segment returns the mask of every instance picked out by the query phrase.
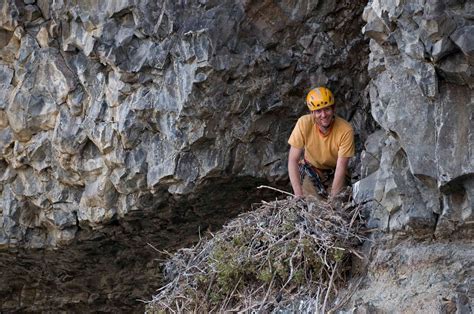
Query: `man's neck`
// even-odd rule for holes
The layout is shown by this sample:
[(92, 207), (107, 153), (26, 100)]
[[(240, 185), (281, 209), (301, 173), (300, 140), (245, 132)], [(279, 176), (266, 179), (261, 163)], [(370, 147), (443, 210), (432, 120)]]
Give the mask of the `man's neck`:
[(323, 135), (327, 135), (329, 132), (331, 128), (332, 124), (327, 128), (320, 126), (318, 126), (319, 130)]
[(335, 119), (335, 117), (334, 116), (329, 126), (328, 127), (324, 127), (320, 125), (316, 124), (320, 133), (325, 136), (329, 134), (333, 126)]

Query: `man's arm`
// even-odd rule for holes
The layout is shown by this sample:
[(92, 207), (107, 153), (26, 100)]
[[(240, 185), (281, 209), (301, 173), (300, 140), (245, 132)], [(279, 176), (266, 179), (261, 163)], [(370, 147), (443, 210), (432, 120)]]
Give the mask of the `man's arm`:
[(336, 195), (340, 192), (344, 185), (345, 181), (345, 177), (350, 157), (338, 157), (335, 171), (334, 178), (331, 190), (331, 196), (335, 196)]
[(299, 148), (291, 147), (289, 152), (288, 165), (288, 171), (290, 180), (295, 196), (300, 197), (298, 196), (303, 196), (303, 192), (298, 168), (298, 163), (304, 150)]

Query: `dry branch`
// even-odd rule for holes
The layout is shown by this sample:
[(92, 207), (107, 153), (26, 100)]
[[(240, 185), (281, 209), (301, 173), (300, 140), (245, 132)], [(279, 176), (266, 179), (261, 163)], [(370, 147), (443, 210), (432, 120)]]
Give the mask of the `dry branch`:
[(352, 254), (360, 258), (355, 248), (364, 240), (359, 208), (355, 205), (320, 202), (316, 200), (287, 198), (289, 199), (264, 203), (256, 210), (242, 214), (224, 226), (222, 230), (207, 239), (203, 239), (191, 249), (180, 249), (164, 266), (164, 273), (168, 283), (161, 288), (147, 306), (147, 312), (191, 312), (260, 311), (266, 312), (282, 310), (315, 312), (328, 311), (332, 308), (335, 294), (344, 283), (344, 272)]

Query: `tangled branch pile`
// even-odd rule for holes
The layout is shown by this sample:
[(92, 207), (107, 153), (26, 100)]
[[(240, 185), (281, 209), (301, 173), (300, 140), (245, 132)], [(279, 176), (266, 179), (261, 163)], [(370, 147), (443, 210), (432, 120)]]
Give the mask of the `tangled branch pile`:
[(210, 312), (233, 311), (273, 311), (286, 310), (297, 311), (326, 312), (332, 307), (336, 291), (344, 282), (345, 269), (352, 254), (359, 255), (354, 248), (365, 238), (360, 234), (361, 224), (359, 207), (351, 205), (337, 207), (329, 203), (299, 199), (288, 199), (263, 204), (254, 211), (242, 214), (225, 226), (208, 240), (203, 240), (191, 249), (180, 249), (165, 265), (164, 273), (169, 282), (159, 290), (147, 307), (147, 312)]

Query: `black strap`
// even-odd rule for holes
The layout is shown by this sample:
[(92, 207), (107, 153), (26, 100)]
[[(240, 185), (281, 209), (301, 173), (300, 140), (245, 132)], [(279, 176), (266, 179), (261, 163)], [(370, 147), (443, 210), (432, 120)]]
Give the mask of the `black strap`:
[(299, 165), (299, 169), (301, 181), (301, 183), (307, 174), (316, 189), (319, 195), (323, 196), (324, 197), (328, 197), (328, 194), (324, 186), (321, 181), (321, 179), (317, 172), (312, 169), (311, 165), (304, 161), (304, 162), (300, 163)]

